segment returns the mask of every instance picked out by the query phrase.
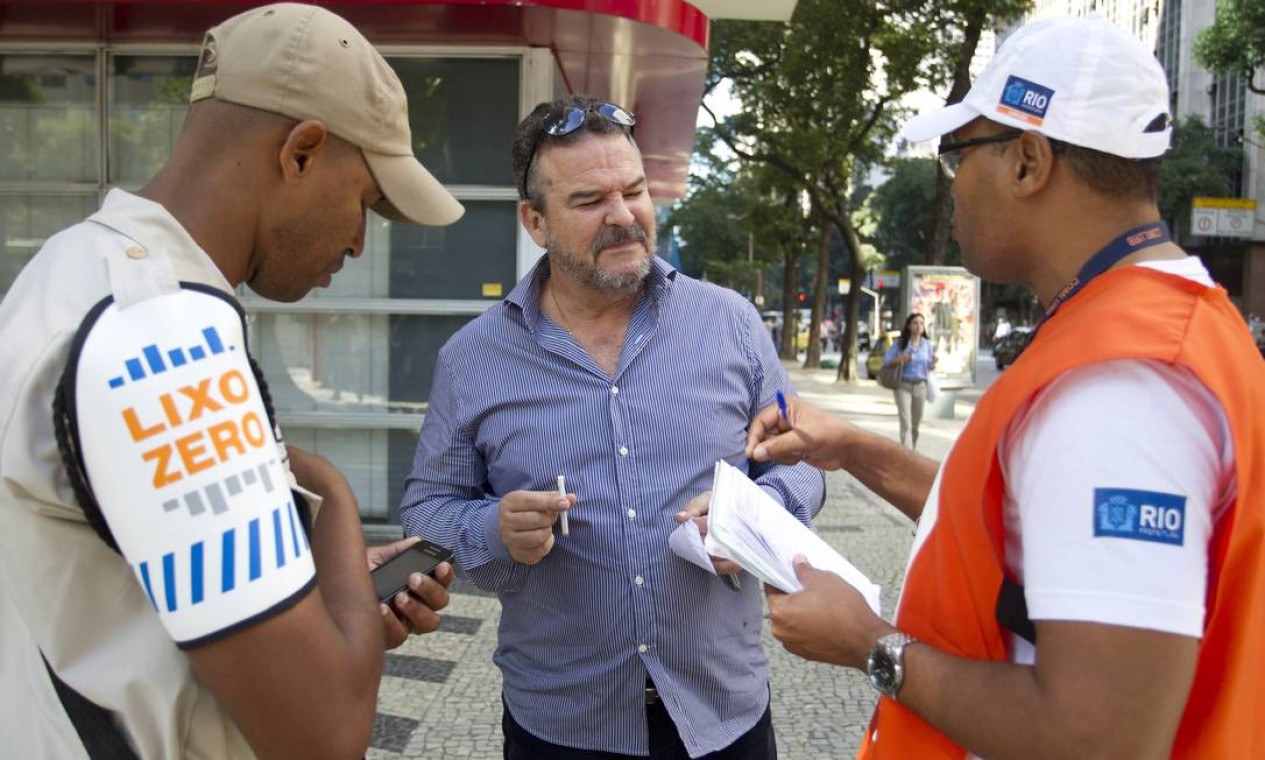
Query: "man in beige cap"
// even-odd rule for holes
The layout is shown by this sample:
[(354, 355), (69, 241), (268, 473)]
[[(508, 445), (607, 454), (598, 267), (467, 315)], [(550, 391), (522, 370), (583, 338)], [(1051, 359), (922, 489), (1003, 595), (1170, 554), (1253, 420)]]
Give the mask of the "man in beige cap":
[(248, 10), (207, 32), (188, 117), (170, 159), (137, 194), (113, 189), (96, 215), (52, 237), (21, 274), (0, 306), (0, 649), (0, 737), (12, 757), (362, 757), (370, 738), (384, 649), (437, 626), (452, 568), (441, 564), (438, 581), (416, 574), (390, 607), (378, 604), (367, 569), (402, 551), (407, 541), (366, 552), (355, 498), (346, 480), (327, 460), (283, 445), (265, 391), (249, 360), (241, 311), (230, 293), (241, 283), (269, 299), (292, 301), (329, 282), (347, 257), (361, 254), (368, 208), (396, 221), (440, 225), (457, 221), (463, 208), (413, 157), (404, 89), (386, 62), (351, 24), (316, 6), (281, 4)]

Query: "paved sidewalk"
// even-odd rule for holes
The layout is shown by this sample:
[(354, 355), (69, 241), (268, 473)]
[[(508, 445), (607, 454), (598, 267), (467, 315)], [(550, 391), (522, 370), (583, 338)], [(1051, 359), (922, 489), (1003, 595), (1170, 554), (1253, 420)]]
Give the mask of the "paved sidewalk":
[[(498, 600), (458, 580), (439, 632), (414, 638), (387, 656), (386, 670), (379, 693), (378, 717), (369, 759), (420, 758), (500, 758), (500, 673), (491, 662), (499, 617)], [(781, 760), (822, 760), (853, 757), (876, 698), (862, 674), (791, 657), (769, 634), (767, 621), (763, 633), (771, 664), (773, 717)], [(884, 614), (889, 617), (897, 596), (912, 536), (912, 525), (894, 509), (872, 496), (850, 476), (837, 472), (827, 474), (827, 502), (814, 524), (818, 533), (882, 587)], [(834, 382), (835, 370), (806, 370), (788, 362), (787, 368), (797, 392), (815, 405), (843, 415), (859, 425), (896, 439), (898, 426), (892, 393), (865, 379), (851, 385)], [(924, 418), (920, 446), (929, 457), (942, 458), (960, 431), (978, 392), (961, 393), (952, 419)]]

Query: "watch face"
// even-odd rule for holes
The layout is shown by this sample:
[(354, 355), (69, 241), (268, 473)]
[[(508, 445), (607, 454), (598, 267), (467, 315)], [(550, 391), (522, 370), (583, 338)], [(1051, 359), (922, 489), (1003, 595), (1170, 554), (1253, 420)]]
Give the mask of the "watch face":
[(894, 663), (884, 648), (878, 646), (875, 651), (870, 653), (867, 664), (867, 670), (872, 686), (881, 693), (891, 696), (896, 686), (897, 675)]

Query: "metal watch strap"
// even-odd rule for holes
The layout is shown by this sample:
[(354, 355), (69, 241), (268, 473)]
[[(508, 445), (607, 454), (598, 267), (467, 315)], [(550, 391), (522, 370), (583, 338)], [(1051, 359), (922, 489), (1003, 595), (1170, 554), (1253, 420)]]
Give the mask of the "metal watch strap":
[(912, 636), (900, 631), (895, 631), (880, 638), (871, 650), (872, 654), (867, 660), (867, 672), (874, 657), (873, 653), (881, 651), (893, 663), (895, 680), (889, 693), (878, 685), (872, 672), (868, 673), (872, 686), (889, 698), (895, 699), (903, 684), (904, 676), (904, 651), (908, 645), (919, 641)]

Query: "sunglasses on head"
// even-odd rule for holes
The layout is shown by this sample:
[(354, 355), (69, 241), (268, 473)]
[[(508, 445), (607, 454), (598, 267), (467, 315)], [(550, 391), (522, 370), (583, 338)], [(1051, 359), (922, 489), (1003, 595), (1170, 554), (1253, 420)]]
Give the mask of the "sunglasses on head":
[[(628, 128), (630, 136), (636, 124), (635, 116), (630, 112), (617, 105), (610, 103), (600, 103), (583, 108), (576, 106), (567, 106), (560, 115), (545, 122), (543, 133), (550, 137), (561, 137), (577, 131), (584, 123), (589, 112), (596, 113), (608, 121), (619, 126)], [(537, 140), (530, 152), (524, 169), (521, 189), (523, 198), (528, 198), (527, 185), (528, 177), (539, 145), (541, 141)]]

